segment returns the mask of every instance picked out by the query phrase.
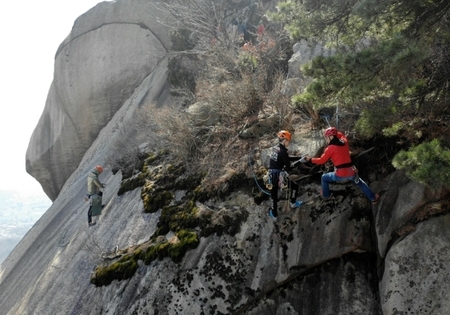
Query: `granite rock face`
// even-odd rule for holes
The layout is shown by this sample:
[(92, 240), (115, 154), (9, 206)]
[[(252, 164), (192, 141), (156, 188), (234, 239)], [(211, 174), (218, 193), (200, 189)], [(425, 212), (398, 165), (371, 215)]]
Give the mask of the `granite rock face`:
[(436, 217), (417, 225), (415, 231), (407, 235), (401, 242), (397, 242), (386, 255), (385, 264), (385, 272), (380, 285), (380, 300), (384, 315), (403, 314), (447, 314), (450, 309), (450, 303), (448, 299), (448, 293), (450, 289), (450, 268), (448, 263), (449, 259), (450, 233), (450, 214), (442, 217)]
[(49, 91), (44, 111), (31, 138), (26, 156), (26, 164), (27, 172), (39, 181), (45, 192), (51, 200), (55, 200), (65, 182), (79, 164), (83, 156), (103, 128), (146, 77), (152, 73), (159, 63), (167, 54), (170, 44), (167, 29), (157, 22), (157, 18), (164, 18), (164, 14), (156, 9), (152, 1), (138, 0), (136, 1), (117, 1), (100, 3), (75, 21), (72, 31), (60, 46), (55, 57), (55, 65), (54, 78)]

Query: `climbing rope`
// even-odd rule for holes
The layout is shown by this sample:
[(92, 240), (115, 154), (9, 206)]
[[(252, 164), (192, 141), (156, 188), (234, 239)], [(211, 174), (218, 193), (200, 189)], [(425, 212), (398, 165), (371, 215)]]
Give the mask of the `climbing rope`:
[(270, 196), (271, 195), (270, 192), (269, 192), (265, 190), (259, 185), (256, 175), (253, 170), (253, 168), (251, 164), (250, 154), (252, 153), (250, 153), (249, 152), (248, 157), (249, 166), (251, 170), (256, 184), (260, 190), (262, 192)]
[(335, 111), (336, 119), (336, 128), (339, 129), (339, 102), (336, 106), (336, 113)]
[(323, 118), (327, 124), (329, 128), (330, 127), (332, 126), (330, 124), (328, 118), (331, 118), (327, 115), (321, 115), (321, 118)]

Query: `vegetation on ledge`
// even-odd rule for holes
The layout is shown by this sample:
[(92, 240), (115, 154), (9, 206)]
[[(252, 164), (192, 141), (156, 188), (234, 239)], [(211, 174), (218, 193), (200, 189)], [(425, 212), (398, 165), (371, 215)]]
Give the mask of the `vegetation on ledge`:
[(174, 262), (180, 262), (184, 255), (189, 249), (193, 249), (197, 247), (199, 243), (199, 239), (197, 233), (185, 230), (181, 230), (176, 233), (175, 241), (171, 242), (166, 240), (162, 242), (156, 243), (150, 241), (143, 244), (134, 249), (134, 251), (121, 257), (118, 261), (106, 266), (97, 266), (89, 281), (96, 286), (103, 286), (108, 285), (115, 280), (123, 280), (131, 278), (139, 267), (138, 260), (142, 260), (147, 265), (157, 259), (161, 260), (167, 257), (171, 258)]

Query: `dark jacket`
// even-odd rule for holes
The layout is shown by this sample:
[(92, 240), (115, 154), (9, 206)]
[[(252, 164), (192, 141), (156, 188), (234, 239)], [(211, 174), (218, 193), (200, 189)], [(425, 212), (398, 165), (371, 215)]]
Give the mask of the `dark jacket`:
[(288, 154), (288, 150), (285, 146), (280, 143), (279, 145), (273, 147), (272, 150), (270, 157), (270, 161), (269, 168), (272, 169), (281, 170), (285, 170), (289, 172), (292, 168), (291, 167), (291, 161), (297, 160), (299, 158), (297, 157), (290, 157)]

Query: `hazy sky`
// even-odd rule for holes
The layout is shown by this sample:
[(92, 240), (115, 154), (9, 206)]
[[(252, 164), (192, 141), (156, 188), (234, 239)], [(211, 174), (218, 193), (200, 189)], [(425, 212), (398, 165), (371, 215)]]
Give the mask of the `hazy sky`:
[(35, 190), (42, 190), (38, 182), (25, 172), (25, 155), (31, 135), (42, 113), (53, 76), (54, 64), (54, 56), (59, 45), (70, 32), (75, 19), (102, 1), (96, 0), (24, 0), (20, 1), (6, 0), (2, 7), (2, 16), (0, 20), (0, 39), (1, 43), (0, 54), (1, 65), (0, 69), (1, 85), (0, 135), (1, 143), (0, 166), (0, 189)]

